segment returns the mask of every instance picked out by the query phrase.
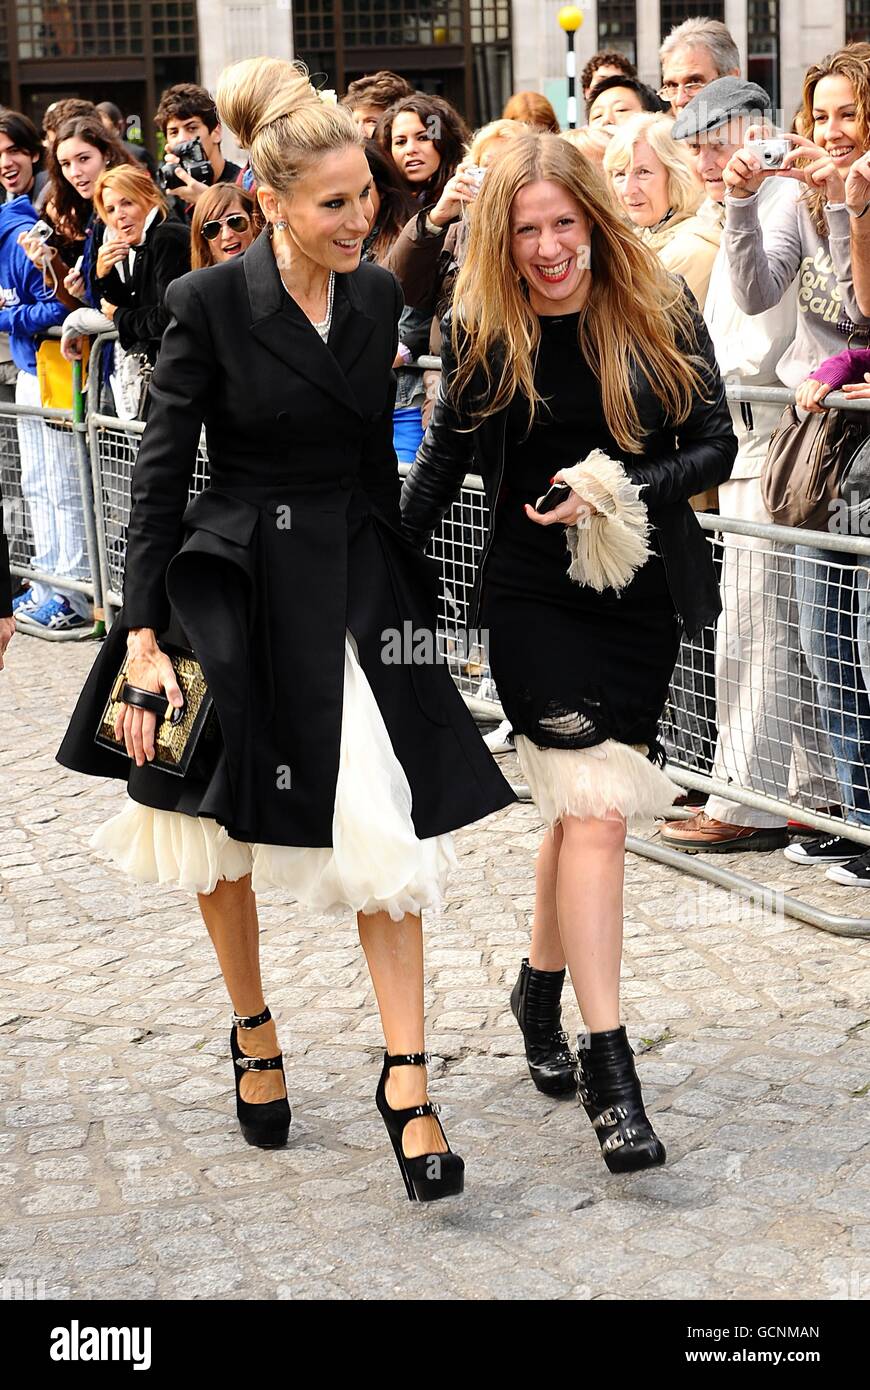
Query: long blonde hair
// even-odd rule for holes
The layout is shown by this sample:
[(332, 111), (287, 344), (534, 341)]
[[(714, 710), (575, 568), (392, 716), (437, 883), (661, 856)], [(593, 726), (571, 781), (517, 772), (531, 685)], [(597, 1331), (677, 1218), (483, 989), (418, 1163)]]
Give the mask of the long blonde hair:
[(364, 145), (364, 137), (348, 108), (323, 100), (309, 81), (306, 66), (278, 58), (263, 57), (245, 59), (228, 66), (219, 76), (215, 101), (221, 119), (248, 153), (257, 184), (285, 194), (292, 190), (293, 184), (319, 155), (351, 145)]
[[(630, 453), (641, 453), (644, 433), (632, 394), (631, 361), (639, 359), (654, 393), (674, 426), (686, 421), (701, 385), (700, 359), (686, 356), (678, 345), (678, 336), (691, 343), (696, 339), (691, 314), (680, 287), (630, 229), (625, 227), (596, 168), (568, 142), (549, 134), (531, 134), (514, 141), (487, 172), (472, 218), (467, 254), (455, 285), (452, 342), (458, 365), (453, 387), (461, 396), (480, 368), (486, 381), (485, 401), (469, 404), (475, 424), (507, 407), (519, 391), (529, 400), (530, 424), (544, 401), (534, 384), (535, 359), (541, 336), (540, 322), (531, 308), (511, 255), (511, 209), (517, 192), (542, 179), (560, 184), (579, 204), (591, 227), (592, 285), (579, 322), (579, 344), (587, 362), (598, 368), (606, 423), (620, 447)], [(492, 360), (500, 361), (499, 380), (493, 380)]]

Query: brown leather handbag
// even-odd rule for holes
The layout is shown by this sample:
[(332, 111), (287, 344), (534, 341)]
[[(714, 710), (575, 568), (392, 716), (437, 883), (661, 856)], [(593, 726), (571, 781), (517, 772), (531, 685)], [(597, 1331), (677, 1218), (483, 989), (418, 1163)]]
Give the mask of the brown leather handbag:
[(802, 420), (794, 404), (786, 407), (771, 438), (761, 476), (762, 500), (773, 522), (785, 526), (823, 531), (827, 530), (833, 504), (839, 496), (839, 483), (842, 472), (864, 434), (864, 427), (856, 417), (833, 409), (807, 414)]

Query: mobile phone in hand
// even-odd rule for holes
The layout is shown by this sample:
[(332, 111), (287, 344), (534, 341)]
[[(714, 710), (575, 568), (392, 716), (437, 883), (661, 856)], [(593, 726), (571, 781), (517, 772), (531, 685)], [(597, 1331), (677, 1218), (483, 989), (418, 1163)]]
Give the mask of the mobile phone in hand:
[(547, 513), (553, 510), (570, 496), (572, 489), (567, 483), (558, 483), (553, 485), (536, 505), (535, 510), (540, 514)]

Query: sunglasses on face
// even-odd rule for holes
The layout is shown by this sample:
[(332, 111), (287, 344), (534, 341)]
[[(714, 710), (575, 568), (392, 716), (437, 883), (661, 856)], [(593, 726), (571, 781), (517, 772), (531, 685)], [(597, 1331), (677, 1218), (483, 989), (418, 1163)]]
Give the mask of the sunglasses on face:
[(246, 213), (233, 213), (221, 219), (210, 220), (203, 223), (201, 230), (203, 237), (210, 242), (220, 235), (224, 223), (234, 232), (240, 234), (248, 230), (250, 225), (250, 220)]

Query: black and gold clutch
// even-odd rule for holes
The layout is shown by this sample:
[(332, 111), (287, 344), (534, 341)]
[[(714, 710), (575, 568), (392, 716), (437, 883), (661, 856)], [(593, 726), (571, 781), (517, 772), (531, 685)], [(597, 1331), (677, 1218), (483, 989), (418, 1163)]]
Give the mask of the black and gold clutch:
[(165, 645), (160, 649), (170, 657), (184, 702), (180, 708), (169, 707), (165, 696), (154, 694), (129, 684), (127, 679), (128, 655), (124, 660), (113, 685), (95, 737), (98, 745), (129, 757), (124, 742), (115, 736), (115, 720), (126, 703), (154, 712), (158, 719), (155, 735), (155, 758), (147, 765), (180, 777), (187, 775), (195, 756), (206, 751), (216, 740), (217, 726), (213, 700), (200, 664), (191, 652)]

